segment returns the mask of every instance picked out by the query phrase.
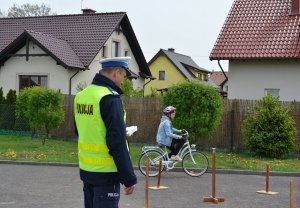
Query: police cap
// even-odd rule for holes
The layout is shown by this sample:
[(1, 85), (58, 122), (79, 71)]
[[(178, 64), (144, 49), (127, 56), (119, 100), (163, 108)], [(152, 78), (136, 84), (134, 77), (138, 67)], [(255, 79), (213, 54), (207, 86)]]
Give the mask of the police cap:
[(129, 62), (131, 58), (132, 57), (114, 57), (112, 58), (107, 58), (100, 60), (101, 68), (101, 69), (115, 67), (120, 67), (125, 69), (127, 74), (128, 79), (129, 78), (132, 78), (137, 79), (139, 76), (133, 72), (129, 69)]

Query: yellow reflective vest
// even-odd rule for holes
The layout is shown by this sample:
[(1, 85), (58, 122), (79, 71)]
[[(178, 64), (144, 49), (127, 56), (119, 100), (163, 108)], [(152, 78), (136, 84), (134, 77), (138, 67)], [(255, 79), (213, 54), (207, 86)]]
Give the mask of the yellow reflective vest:
[(112, 156), (109, 154), (109, 150), (106, 143), (106, 128), (101, 116), (99, 103), (104, 96), (109, 94), (113, 94), (113, 91), (105, 87), (94, 85), (90, 85), (82, 91), (78, 93), (75, 97), (74, 104), (74, 112), (76, 124), (78, 132), (78, 151), (79, 165), (80, 169), (92, 172), (118, 172)]

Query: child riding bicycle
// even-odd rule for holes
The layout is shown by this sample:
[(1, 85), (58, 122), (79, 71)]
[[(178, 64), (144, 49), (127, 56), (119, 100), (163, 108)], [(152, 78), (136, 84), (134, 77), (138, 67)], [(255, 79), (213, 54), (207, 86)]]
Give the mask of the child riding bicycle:
[(171, 160), (182, 161), (182, 159), (177, 155), (179, 151), (185, 142), (185, 139), (183, 135), (179, 135), (185, 133), (185, 130), (179, 130), (173, 127), (172, 124), (172, 119), (173, 121), (176, 115), (176, 108), (172, 106), (169, 106), (164, 109), (163, 110), (163, 114), (161, 118), (159, 127), (158, 128), (156, 140), (157, 140), (158, 145), (162, 146), (166, 146), (167, 148), (171, 150), (171, 151), (168, 155)]

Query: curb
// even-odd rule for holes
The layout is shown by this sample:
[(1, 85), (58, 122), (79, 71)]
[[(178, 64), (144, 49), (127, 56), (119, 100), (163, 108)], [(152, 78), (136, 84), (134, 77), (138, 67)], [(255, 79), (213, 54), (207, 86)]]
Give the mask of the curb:
[[(78, 163), (66, 163), (46, 162), (41, 162), (21, 161), (0, 160), (0, 164), (4, 164), (21, 165), (27, 165), (46, 166), (54, 166), (73, 167), (78, 167)], [(257, 175), (261, 176), (267, 174), (263, 171), (258, 171), (242, 170), (222, 169), (217, 169), (216, 172), (218, 174), (230, 174), (249, 175)], [(294, 172), (282, 172), (270, 171), (270, 176), (285, 176), (296, 177), (300, 177), (300, 173)], [(182, 172), (184, 171), (180, 168), (175, 168), (171, 171), (174, 172)], [(211, 169), (208, 169), (206, 173), (212, 173)], [(137, 166), (133, 166), (135, 170), (139, 170)]]
[(0, 160), (0, 164), (4, 164), (21, 165), (28, 165), (45, 166), (56, 166), (73, 167), (78, 167), (78, 164), (76, 163), (64, 163), (48, 162), (39, 162), (23, 161), (16, 161), (4, 160)]
[[(228, 170), (221, 169), (217, 169), (216, 172), (216, 173), (221, 174), (233, 174), (250, 175), (254, 175), (265, 176), (266, 174), (266, 172), (264, 171), (259, 171), (241, 170), (232, 170), (228, 169)], [(270, 171), (270, 176), (285, 176), (296, 177), (300, 177), (300, 173), (294, 172), (284, 172)], [(209, 173), (211, 173), (211, 170), (206, 171)]]

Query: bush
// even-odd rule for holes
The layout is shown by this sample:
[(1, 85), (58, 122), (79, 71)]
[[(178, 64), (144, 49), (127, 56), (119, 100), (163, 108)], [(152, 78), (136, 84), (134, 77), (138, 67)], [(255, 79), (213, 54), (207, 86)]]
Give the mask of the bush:
[(219, 124), (221, 117), (223, 109), (223, 105), (221, 97), (216, 89), (210, 86), (197, 82), (188, 82), (175, 86), (171, 87), (167, 92), (162, 98), (162, 102), (164, 106), (172, 105), (176, 107), (177, 109), (176, 117), (174, 121), (174, 126), (182, 129), (186, 129), (190, 132), (190, 136), (191, 140), (209, 135)]
[(16, 100), (17, 96), (16, 95), (16, 91), (11, 89), (10, 89), (6, 96), (5, 104), (11, 105), (15, 105), (16, 104)]
[(3, 91), (1, 87), (0, 89), (0, 129), (5, 129), (10, 130), (14, 129), (15, 125), (15, 105), (14, 107), (16, 100), (16, 91), (14, 90), (9, 90), (8, 94), (7, 92), (6, 100), (3, 96)]
[(77, 93), (81, 91), (87, 87), (87, 83), (85, 82), (81, 82), (79, 83), (78, 83), (76, 87), (76, 91)]
[(143, 90), (141, 89), (135, 89), (133, 88), (133, 84), (131, 80), (126, 78), (121, 86), (121, 90), (122, 90), (124, 96), (135, 97), (143, 97)]
[(269, 95), (262, 98), (254, 107), (254, 114), (250, 114), (248, 110), (247, 116), (243, 123), (242, 128), (243, 133), (245, 141), (245, 145), (252, 151), (256, 153), (257, 155), (275, 158), (280, 158), (284, 156), (292, 151), (297, 149), (295, 120), (289, 115), (291, 109), (286, 107), (281, 106), (279, 102), (279, 97), (273, 97)]
[(3, 94), (3, 90), (1, 86), (0, 91), (0, 104), (4, 104), (5, 102), (5, 98)]
[(45, 144), (45, 138), (48, 138), (50, 131), (51, 130), (58, 127), (63, 121), (64, 117), (63, 100), (60, 91), (57, 91), (49, 89), (44, 89), (40, 87), (33, 87), (31, 88), (27, 88), (21, 91), (17, 99), (17, 116), (23, 118), (27, 119), (31, 128), (41, 133), (45, 130), (45, 137), (43, 137), (42, 143)]
[(150, 91), (151, 91), (150, 95), (147, 96), (149, 97), (156, 97), (160, 96), (159, 91), (158, 93), (157, 88), (150, 87)]

